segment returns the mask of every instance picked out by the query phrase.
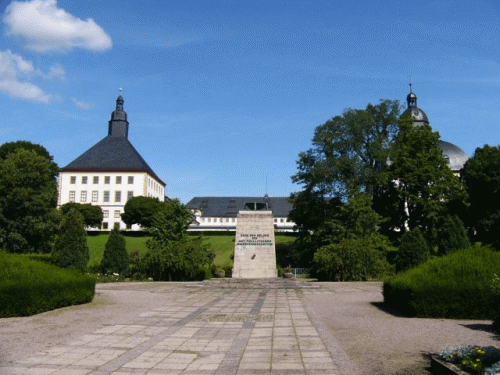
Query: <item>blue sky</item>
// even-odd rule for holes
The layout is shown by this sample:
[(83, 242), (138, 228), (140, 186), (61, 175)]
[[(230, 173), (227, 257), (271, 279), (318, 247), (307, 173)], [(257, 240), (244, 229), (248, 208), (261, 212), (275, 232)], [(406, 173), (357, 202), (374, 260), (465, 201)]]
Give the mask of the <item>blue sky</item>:
[(108, 122), (121, 86), (130, 124), (129, 139), (153, 169), (167, 184), (167, 195), (186, 202), (195, 196), (261, 196), (266, 190), (270, 196), (286, 196), (301, 187), (291, 183), (290, 176), (296, 172), (297, 153), (310, 149), (314, 128), (348, 108), (362, 108), (381, 99), (399, 99), (405, 108), (410, 76), (421, 108), (426, 112), (434, 129), (440, 132), (442, 139), (458, 145), (470, 156), (484, 144), (500, 144), (500, 14), (498, 1), (356, 1), (226, 1), (152, 0), (147, 2), (50, 0), (14, 1), (0, 0), (0, 106), (3, 110), (0, 125), (0, 142), (26, 140), (44, 145), (62, 168), (106, 135)]

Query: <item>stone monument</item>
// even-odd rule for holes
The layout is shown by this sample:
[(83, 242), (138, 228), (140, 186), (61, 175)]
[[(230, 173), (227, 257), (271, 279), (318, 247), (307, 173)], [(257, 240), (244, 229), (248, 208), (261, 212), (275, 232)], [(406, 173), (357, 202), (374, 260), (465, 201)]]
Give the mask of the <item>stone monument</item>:
[(232, 278), (272, 278), (277, 277), (274, 228), (274, 223), (272, 213), (268, 208), (266, 203), (247, 203), (244, 210), (238, 211), (237, 220), (234, 259), (234, 264), (232, 274)]

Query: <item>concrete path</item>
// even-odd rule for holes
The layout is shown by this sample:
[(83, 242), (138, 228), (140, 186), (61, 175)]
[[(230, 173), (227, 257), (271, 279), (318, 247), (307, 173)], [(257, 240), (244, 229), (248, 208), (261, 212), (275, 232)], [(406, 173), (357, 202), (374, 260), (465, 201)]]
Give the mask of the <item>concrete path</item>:
[[(312, 319), (314, 315), (303, 302), (303, 293), (315, 293), (312, 285), (300, 281), (276, 279), (271, 280), (237, 281), (227, 279), (201, 283), (171, 284), (166, 283), (156, 284), (157, 302), (154, 308), (145, 307), (134, 314), (117, 312), (114, 319), (76, 337), (62, 345), (49, 345), (31, 356), (4, 358), (0, 363), (0, 373), (5, 375), (18, 374), (84, 375), (125, 374), (334, 374), (356, 375), (359, 371), (335, 339)], [(99, 285), (98, 289), (112, 288), (109, 284)]]

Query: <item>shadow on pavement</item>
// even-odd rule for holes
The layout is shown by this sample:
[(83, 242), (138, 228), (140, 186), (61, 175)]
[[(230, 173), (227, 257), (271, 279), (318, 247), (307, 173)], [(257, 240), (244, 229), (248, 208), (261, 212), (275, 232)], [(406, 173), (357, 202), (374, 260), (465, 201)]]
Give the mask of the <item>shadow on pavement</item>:
[(493, 324), (484, 323), (479, 323), (477, 324), (459, 324), (462, 326), (473, 330), (480, 331), (488, 332), (493, 334), (493, 338), (500, 341), (500, 334), (499, 334), (494, 330), (493, 325)]
[(392, 315), (396, 317), (410, 317), (412, 316), (403, 313), (390, 307), (384, 302), (370, 302), (371, 304), (380, 310), (387, 313)]

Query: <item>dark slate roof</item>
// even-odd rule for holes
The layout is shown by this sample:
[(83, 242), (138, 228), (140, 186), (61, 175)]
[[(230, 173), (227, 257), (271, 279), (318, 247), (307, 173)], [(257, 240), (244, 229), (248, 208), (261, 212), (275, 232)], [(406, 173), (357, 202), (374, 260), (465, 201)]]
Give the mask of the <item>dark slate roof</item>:
[(246, 203), (256, 202), (257, 203), (268, 203), (269, 208), (273, 213), (273, 217), (287, 217), (292, 208), (292, 204), (288, 201), (288, 197), (195, 197), (187, 203), (188, 208), (201, 210), (201, 217), (236, 217), (239, 210), (244, 210)]
[(457, 146), (451, 143), (443, 141), (439, 141), (439, 146), (442, 150), (442, 154), (447, 158), (449, 162), (449, 166), (452, 171), (456, 172), (460, 171), (463, 167), (468, 158), (464, 151)]
[(165, 186), (165, 184), (154, 172), (151, 168), (141, 156), (128, 139), (128, 129), (127, 114), (123, 110), (123, 99), (121, 95), (117, 98), (116, 105), (116, 109), (113, 113), (109, 122), (108, 135), (61, 170), (62, 171), (89, 172), (147, 172)]

